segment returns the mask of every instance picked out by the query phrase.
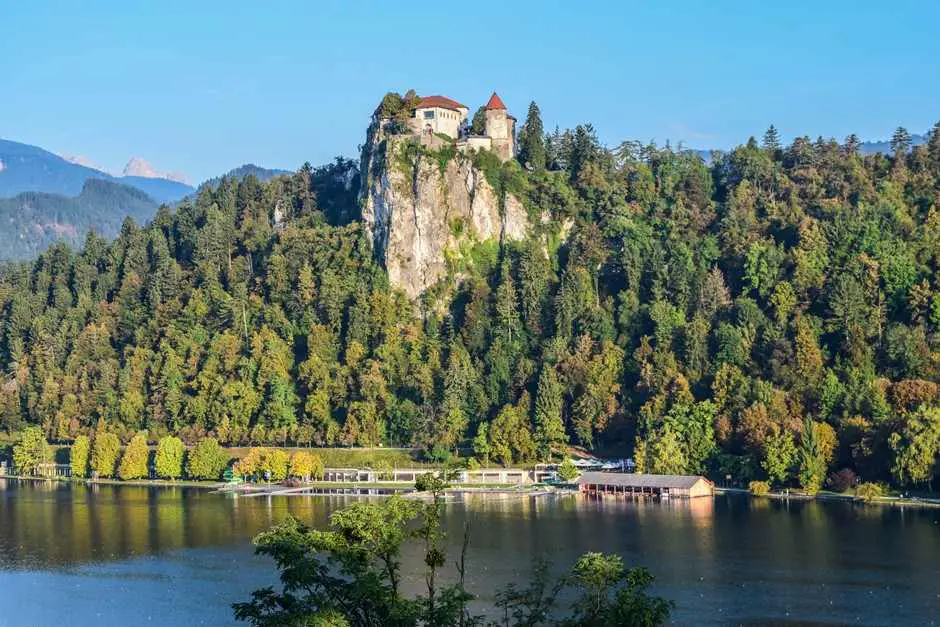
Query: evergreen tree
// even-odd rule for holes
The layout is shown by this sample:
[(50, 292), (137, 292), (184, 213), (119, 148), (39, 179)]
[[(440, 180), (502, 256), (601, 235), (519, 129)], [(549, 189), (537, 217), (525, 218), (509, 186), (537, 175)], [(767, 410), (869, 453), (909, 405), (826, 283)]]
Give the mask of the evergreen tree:
[(825, 461), (822, 454), (816, 428), (812, 420), (807, 417), (804, 421), (800, 439), (800, 444), (797, 455), (798, 476), (801, 487), (812, 495), (819, 490), (825, 477)]
[(519, 161), (535, 170), (544, 170), (546, 163), (546, 150), (543, 126), (538, 105), (533, 101), (529, 106), (526, 120), (519, 137)]
[(471, 118), (470, 133), (473, 135), (481, 136), (485, 134), (486, 128), (486, 110), (485, 106), (480, 106)]
[(75, 438), (70, 449), (70, 457), (71, 477), (82, 478), (88, 477), (90, 450), (90, 441), (88, 437), (84, 435), (80, 435)]
[(763, 137), (762, 145), (764, 149), (772, 153), (774, 153), (781, 148), (779, 133), (773, 124), (771, 124), (765, 133)]
[(563, 389), (553, 366), (545, 364), (539, 376), (535, 407), (535, 413), (534, 422), (536, 431), (535, 435), (540, 457), (546, 460), (551, 460), (553, 450), (562, 447), (568, 440), (562, 416), (563, 406)]
[(894, 132), (891, 138), (891, 150), (895, 160), (896, 164), (903, 164), (907, 154), (909, 152), (912, 140), (909, 132), (903, 127), (898, 127)]

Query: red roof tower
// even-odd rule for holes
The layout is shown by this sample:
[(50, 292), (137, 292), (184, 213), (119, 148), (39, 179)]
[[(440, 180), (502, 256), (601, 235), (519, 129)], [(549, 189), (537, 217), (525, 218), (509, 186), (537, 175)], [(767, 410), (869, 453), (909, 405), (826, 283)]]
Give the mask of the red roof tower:
[(486, 110), (505, 110), (508, 109), (496, 92), (494, 91), (486, 105)]

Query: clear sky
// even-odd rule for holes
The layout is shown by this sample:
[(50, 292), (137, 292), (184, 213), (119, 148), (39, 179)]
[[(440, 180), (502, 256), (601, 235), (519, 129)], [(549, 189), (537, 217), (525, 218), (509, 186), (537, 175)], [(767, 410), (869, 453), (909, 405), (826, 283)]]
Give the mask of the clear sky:
[(520, 119), (530, 99), (540, 104), (546, 128), (592, 122), (607, 144), (627, 139), (684, 141), (688, 147), (731, 147), (775, 123), (785, 139), (804, 134), (843, 137), (854, 131), (864, 139), (885, 139), (898, 124), (922, 133), (940, 118), (940, 47), (935, 38), (940, 2), (907, 0), (723, 1), (543, 1), (401, 2), (234, 0), (88, 1), (0, 0), (0, 137), (38, 145), (59, 153), (85, 155), (108, 169), (118, 170), (135, 154), (166, 170), (181, 170), (196, 182), (246, 162), (294, 169), (307, 160), (316, 165), (338, 155), (355, 156), (373, 108), (387, 90), (445, 94), (476, 108), (495, 88)]

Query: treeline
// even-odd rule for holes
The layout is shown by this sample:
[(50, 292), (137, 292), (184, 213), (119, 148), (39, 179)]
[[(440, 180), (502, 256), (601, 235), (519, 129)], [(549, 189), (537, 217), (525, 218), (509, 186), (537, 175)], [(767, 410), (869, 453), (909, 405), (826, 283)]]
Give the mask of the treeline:
[[(154, 478), (171, 480), (186, 479), (217, 481), (230, 472), (231, 477), (247, 480), (282, 481), (289, 478), (308, 481), (322, 479), (325, 471), (323, 460), (317, 455), (305, 450), (290, 452), (276, 448), (253, 447), (241, 458), (233, 458), (230, 450), (224, 449), (214, 437), (202, 438), (188, 450), (180, 438), (168, 434), (159, 439), (155, 449), (151, 452), (147, 432), (136, 433), (124, 447), (116, 434), (104, 430), (91, 436), (77, 435), (67, 453), (72, 478), (117, 478), (123, 480), (134, 480)], [(36, 426), (29, 426), (23, 430), (20, 439), (11, 449), (15, 473), (25, 476), (33, 474), (50, 459), (50, 450), (41, 428)]]
[(5, 267), (0, 285), (0, 425), (11, 432), (35, 423), (53, 440), (108, 430), (126, 442), (143, 428), (156, 438), (172, 433), (189, 442), (211, 435), (223, 444), (414, 445), (441, 459), (455, 451), (505, 463), (549, 458), (569, 443), (629, 455), (646, 471), (698, 473), (818, 487), (830, 473), (847, 468), (868, 480), (920, 485), (933, 479), (940, 442), (940, 274), (940, 131), (912, 150), (905, 130), (895, 133), (892, 155), (859, 155), (857, 137), (841, 142), (800, 138), (783, 147), (775, 130), (706, 163), (693, 152), (628, 142), (612, 150), (600, 145), (590, 125), (545, 134), (534, 103), (520, 132), (520, 161), (485, 166), (498, 191), (516, 194), (540, 220), (526, 243), (478, 243), (447, 285), (414, 304), (390, 287), (357, 216), (357, 172), (346, 160), (266, 182), (227, 180), (173, 212), (163, 209), (145, 229), (128, 221), (113, 244), (91, 235), (80, 252), (56, 245), (33, 263)]

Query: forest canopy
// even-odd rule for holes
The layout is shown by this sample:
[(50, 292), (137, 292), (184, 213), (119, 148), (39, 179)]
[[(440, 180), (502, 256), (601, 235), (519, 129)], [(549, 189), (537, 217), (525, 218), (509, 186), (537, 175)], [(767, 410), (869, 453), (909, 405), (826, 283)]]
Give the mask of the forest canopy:
[(437, 457), (455, 451), (510, 464), (551, 458), (569, 443), (633, 456), (641, 469), (817, 485), (840, 468), (906, 486), (932, 481), (940, 444), (940, 125), (925, 145), (910, 148), (910, 134), (897, 130), (890, 155), (862, 155), (854, 135), (841, 142), (800, 137), (784, 147), (775, 130), (706, 162), (694, 152), (628, 141), (612, 149), (602, 146), (590, 124), (545, 134), (534, 102), (520, 133), (520, 163), (489, 166), (541, 221), (525, 242), (480, 244), (446, 290), (413, 304), (392, 286), (373, 256), (370, 235), (358, 218), (358, 171), (347, 159), (266, 181), (225, 179), (172, 212), (164, 206), (144, 228), (127, 219), (113, 243), (89, 234), (81, 251), (55, 244), (33, 262), (5, 265), (0, 276), (0, 428), (13, 432), (38, 424), (49, 439), (65, 440), (107, 429), (126, 442), (141, 429), (156, 437), (174, 433), (189, 442), (210, 434), (223, 443), (420, 447)]

